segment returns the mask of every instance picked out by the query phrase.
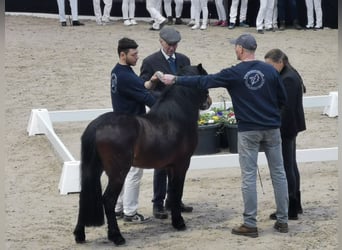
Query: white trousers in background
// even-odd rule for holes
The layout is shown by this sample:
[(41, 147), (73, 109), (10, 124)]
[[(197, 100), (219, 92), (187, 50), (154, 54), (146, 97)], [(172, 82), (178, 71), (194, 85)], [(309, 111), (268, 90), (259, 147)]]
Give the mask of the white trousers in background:
[(215, 3), (218, 16), (218, 20), (225, 21), (226, 21), (227, 17), (226, 19), (226, 12), (223, 4), (223, 0), (215, 0)]
[(110, 17), (110, 13), (112, 8), (112, 1), (114, 0), (102, 0), (104, 3), (104, 7), (103, 14), (102, 16), (101, 6), (100, 4), (101, 0), (93, 0), (93, 5), (95, 17), (97, 22), (102, 22), (100, 21), (108, 22)]
[(123, 18), (124, 20), (129, 19), (134, 19), (135, 15), (135, 0), (123, 0), (122, 3), (122, 10)]
[(146, 8), (150, 15), (153, 20), (159, 23), (163, 21), (164, 19), (164, 17), (162, 16), (160, 11), (161, 7), (161, 0), (146, 0)]
[(260, 5), (256, 21), (256, 29), (258, 30), (262, 30), (263, 28), (270, 29), (274, 27), (272, 26), (276, 26), (277, 23), (274, 24), (274, 17), (276, 20), (277, 16), (277, 12), (276, 14), (276, 16), (274, 12), (277, 10), (276, 1), (277, 0), (260, 0)]
[(192, 2), (191, 2), (194, 7), (194, 12), (195, 24), (198, 25), (200, 24), (200, 17), (202, 11), (202, 24), (208, 25), (207, 24), (208, 20), (208, 10), (207, 3), (208, 5), (208, 0), (192, 0)]
[[(230, 23), (236, 23), (236, 20), (238, 7), (240, 0), (232, 0), (232, 3), (230, 9)], [(240, 22), (245, 21), (246, 21), (246, 17), (247, 11), (248, 0), (241, 0), (240, 12), (239, 19)]]
[[(307, 14), (308, 24), (307, 22), (307, 27), (312, 27), (321, 28), (322, 26), (322, 13), (321, 0), (306, 0)], [(314, 12), (315, 10), (316, 18), (316, 24), (314, 27)]]
[(115, 212), (118, 212), (123, 211), (125, 215), (130, 216), (132, 216), (136, 214), (138, 207), (139, 196), (140, 186), (141, 179), (143, 175), (143, 169), (134, 167), (131, 167), (126, 177), (125, 182), (117, 201), (115, 209)]
[[(71, 10), (72, 19), (73, 21), (77, 21), (78, 19), (78, 0), (69, 0), (69, 2)], [(66, 21), (65, 8), (65, 0), (57, 0), (59, 15), (60, 22), (64, 22)]]
[[(183, 7), (183, 0), (175, 0), (175, 12), (176, 18), (180, 18), (182, 13)], [(172, 11), (171, 4), (172, 0), (164, 0), (164, 10), (165, 12), (167, 17), (173, 16), (172, 15)]]

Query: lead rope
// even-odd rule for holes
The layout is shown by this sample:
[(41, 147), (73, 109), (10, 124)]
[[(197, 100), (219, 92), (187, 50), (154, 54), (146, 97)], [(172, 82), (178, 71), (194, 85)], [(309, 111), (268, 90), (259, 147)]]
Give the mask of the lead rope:
[(257, 168), (260, 182), (261, 187), (263, 194), (265, 194), (262, 181), (261, 179), (261, 175), (259, 169), (259, 167)]

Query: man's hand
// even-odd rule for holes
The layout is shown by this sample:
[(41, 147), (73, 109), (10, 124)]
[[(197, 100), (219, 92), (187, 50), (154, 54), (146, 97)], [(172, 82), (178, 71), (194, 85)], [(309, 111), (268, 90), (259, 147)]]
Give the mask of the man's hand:
[(176, 76), (174, 75), (168, 74), (164, 74), (161, 80), (165, 85), (171, 85), (175, 83), (176, 81)]

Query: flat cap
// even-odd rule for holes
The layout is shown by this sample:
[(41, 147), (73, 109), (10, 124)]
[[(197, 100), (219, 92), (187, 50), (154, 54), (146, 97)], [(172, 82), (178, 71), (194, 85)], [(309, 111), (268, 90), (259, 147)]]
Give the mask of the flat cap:
[(252, 50), (252, 51), (256, 50), (257, 46), (257, 43), (254, 37), (250, 34), (246, 34), (248, 33), (240, 35), (237, 39), (234, 39), (230, 40), (230, 43), (235, 45), (239, 45), (248, 50)]
[(181, 39), (181, 35), (180, 35), (179, 31), (178, 31), (172, 27), (171, 27), (166, 26), (161, 29), (159, 34), (162, 39), (168, 44), (174, 44), (178, 43)]

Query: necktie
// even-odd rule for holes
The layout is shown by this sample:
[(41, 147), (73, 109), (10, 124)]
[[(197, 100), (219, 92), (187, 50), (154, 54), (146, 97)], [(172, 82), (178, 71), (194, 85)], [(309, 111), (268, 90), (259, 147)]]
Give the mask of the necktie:
[(169, 57), (168, 60), (168, 61), (170, 65), (171, 70), (173, 74), (176, 74), (177, 71), (175, 59), (173, 57)]

